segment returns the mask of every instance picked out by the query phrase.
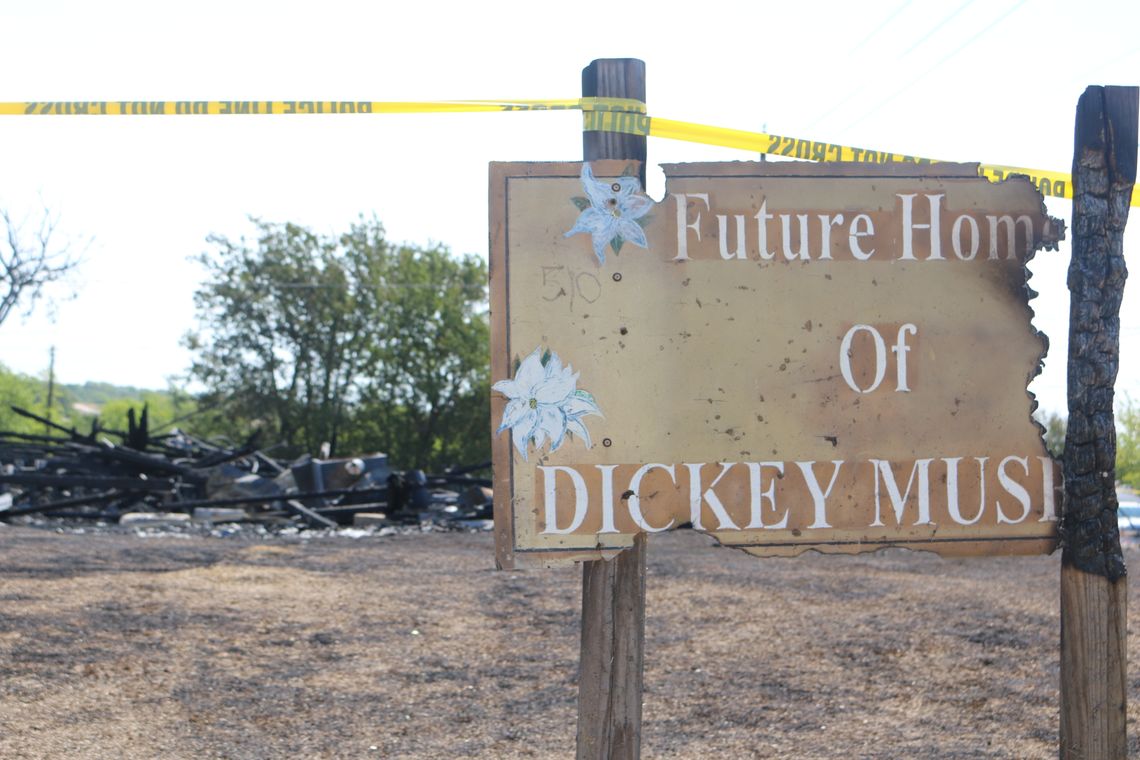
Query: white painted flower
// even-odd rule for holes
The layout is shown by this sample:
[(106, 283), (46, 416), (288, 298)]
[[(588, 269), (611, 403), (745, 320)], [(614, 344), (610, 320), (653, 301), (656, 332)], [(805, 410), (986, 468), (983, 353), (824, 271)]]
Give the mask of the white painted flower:
[(592, 414), (602, 416), (592, 395), (575, 387), (579, 376), (568, 366), (564, 367), (556, 353), (548, 352), (545, 357), (540, 346), (522, 361), (513, 379), (499, 381), (492, 387), (509, 399), (496, 435), (510, 428), (514, 445), (526, 461), (531, 441), (538, 451), (549, 438), (551, 452), (556, 451), (563, 443), (567, 432), (580, 436), (588, 449), (593, 445), (582, 418)]
[(574, 199), (581, 211), (573, 227), (563, 235), (567, 237), (584, 232), (591, 235), (594, 252), (600, 264), (605, 262), (604, 248), (609, 244), (617, 254), (624, 242), (631, 242), (643, 248), (648, 248), (648, 242), (643, 228), (639, 220), (649, 212), (653, 205), (652, 200), (641, 192), (640, 182), (636, 177), (624, 176), (612, 180), (600, 181), (595, 178), (589, 163), (584, 163), (581, 172), (581, 182), (588, 198)]

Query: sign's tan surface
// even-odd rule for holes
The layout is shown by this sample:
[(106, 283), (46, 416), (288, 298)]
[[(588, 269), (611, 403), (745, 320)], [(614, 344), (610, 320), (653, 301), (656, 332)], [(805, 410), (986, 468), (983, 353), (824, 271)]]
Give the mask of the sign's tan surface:
[(967, 165), (889, 166), (758, 163), (669, 165), (663, 202), (650, 202), (626, 162), (491, 165), (493, 421), (497, 560), (504, 567), (598, 558), (631, 544), (633, 534), (691, 525), (730, 545), (761, 555), (793, 555), (809, 549), (850, 553), (900, 545), (948, 554), (1039, 553), (1055, 548), (1059, 470), (1044, 448), (1026, 389), (1045, 351), (1045, 340), (1031, 328), (1024, 262), (1061, 233), (1028, 180), (989, 183)]

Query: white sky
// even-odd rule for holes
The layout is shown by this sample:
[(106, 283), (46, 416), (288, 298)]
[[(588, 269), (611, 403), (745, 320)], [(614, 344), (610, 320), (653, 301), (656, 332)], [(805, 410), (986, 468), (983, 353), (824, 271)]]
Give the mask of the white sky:
[[(510, 3), (203, 2), (174, 6), (163, 2), (0, 1), (0, 101), (95, 100), (402, 100), (578, 97), (581, 69), (596, 57), (639, 57), (647, 63), (651, 115), (941, 158), (1067, 171), (1071, 167), (1074, 106), (1088, 84), (1140, 84), (1140, 3), (1048, 0), (805, 2), (566, 4)], [(65, 234), (95, 239), (76, 284), (78, 297), (0, 325), (0, 363), (31, 374), (46, 372), (49, 346), (56, 346), (56, 376), (65, 382), (100, 381), (161, 388), (189, 364), (178, 338), (193, 325), (192, 293), (202, 273), (187, 258), (205, 250), (208, 233), (249, 234), (248, 216), (295, 222), (329, 233), (343, 231), (359, 214), (377, 214), (394, 240), (443, 242), (457, 252), (487, 253), (487, 162), (494, 160), (580, 160), (580, 113), (265, 117), (0, 117), (0, 204), (20, 216), (46, 203), (61, 216)], [(1032, 386), (1045, 408), (1064, 411), (1067, 244), (1058, 253), (1043, 252), (1034, 267), (1038, 325), (1052, 340), (1045, 375)], [(1140, 396), (1140, 285), (1131, 284), (1124, 301), (1120, 391)], [(755, 158), (739, 151), (650, 139), (650, 163)], [(1140, 220), (1134, 217), (1125, 245), (1132, 271), (1140, 273)], [(1069, 220), (1069, 201), (1049, 201), (1050, 214)], [(659, 174), (648, 189), (660, 197)]]

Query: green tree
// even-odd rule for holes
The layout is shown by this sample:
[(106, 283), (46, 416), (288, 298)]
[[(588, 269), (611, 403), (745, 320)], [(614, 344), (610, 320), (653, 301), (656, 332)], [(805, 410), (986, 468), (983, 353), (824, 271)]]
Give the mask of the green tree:
[(1140, 488), (1140, 404), (1127, 395), (1118, 406), (1116, 417), (1117, 427), (1117, 444), (1116, 479), (1135, 488)]
[(1063, 455), (1067, 425), (1067, 420), (1056, 412), (1052, 412), (1045, 418), (1040, 412), (1037, 416), (1040, 423), (1045, 428), (1044, 437), (1046, 448), (1052, 456), (1059, 459)]
[[(41, 435), (43, 434), (58, 435), (58, 432), (46, 430), (44, 424), (15, 413), (11, 407), (16, 406), (43, 417), (48, 417), (47, 396), (47, 381), (9, 370), (0, 363), (0, 430), (10, 432)], [(50, 418), (57, 424), (67, 426), (75, 425), (74, 415), (69, 414), (67, 394), (58, 389), (53, 401)]]
[(369, 270), (374, 330), (368, 346), (368, 377), (361, 387), (361, 401), (356, 417), (360, 434), (358, 446), (385, 450), (398, 465), (433, 469), (489, 458), (489, 379), (488, 328), (485, 309), (487, 273), (485, 263), (475, 256), (455, 257), (444, 247), (388, 246), (380, 226), (356, 225), (345, 238), (345, 245), (355, 250), (372, 252), (368, 258), (382, 262)]
[(208, 388), (203, 404), (224, 404), (232, 436), (260, 428), (269, 434), (267, 441), (284, 442), (290, 453), (315, 452), (326, 441), (339, 453), (385, 450), (397, 466), (434, 468), (487, 456), (489, 449), (487, 378), (486, 265), (476, 256), (455, 257), (443, 246), (416, 247), (389, 243), (377, 219), (361, 219), (340, 237), (321, 236), (297, 225), (256, 222), (259, 234), (255, 247), (216, 236), (210, 239), (216, 250), (200, 257), (208, 278), (195, 297), (200, 329), (186, 340), (196, 355), (189, 374)]
[(128, 410), (135, 409), (136, 419), (140, 419), (141, 411), (146, 407), (148, 415), (148, 429), (152, 435), (161, 432), (176, 420), (184, 420), (177, 425), (186, 430), (194, 431), (194, 413), (198, 407), (194, 399), (184, 391), (175, 388), (165, 391), (141, 391), (130, 397), (114, 398), (106, 402), (100, 407), (98, 416), (102, 427), (125, 432), (128, 428)]
[(187, 336), (186, 343), (197, 354), (189, 374), (210, 389), (202, 401), (208, 405), (226, 404), (237, 434), (261, 428), (293, 451), (314, 451), (326, 440), (335, 443), (345, 418), (345, 407), (364, 353), (367, 324), (356, 300), (355, 283), (350, 276), (352, 252), (342, 250), (336, 243), (293, 224), (276, 225), (257, 222), (259, 234), (256, 248), (215, 235), (208, 240), (218, 249), (197, 259), (207, 269), (207, 281), (194, 295), (201, 331)]

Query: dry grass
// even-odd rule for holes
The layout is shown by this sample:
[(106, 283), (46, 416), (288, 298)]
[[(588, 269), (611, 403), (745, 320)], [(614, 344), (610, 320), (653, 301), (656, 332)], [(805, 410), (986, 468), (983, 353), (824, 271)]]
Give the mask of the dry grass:
[[(17, 758), (573, 757), (580, 574), (576, 568), (520, 573), (493, 572), (491, 539), (487, 535), (435, 534), (359, 539), (142, 538), (132, 535), (58, 535), (25, 528), (0, 527), (0, 757)], [(705, 537), (685, 533), (656, 537), (650, 544), (643, 752), (644, 758), (1055, 757), (1058, 716), (1058, 558), (951, 560), (899, 551), (860, 557), (759, 560), (711, 545)], [(1140, 697), (1140, 679), (1131, 678), (1131, 701)], [(1132, 592), (1130, 630), (1135, 630), (1137, 603)]]

